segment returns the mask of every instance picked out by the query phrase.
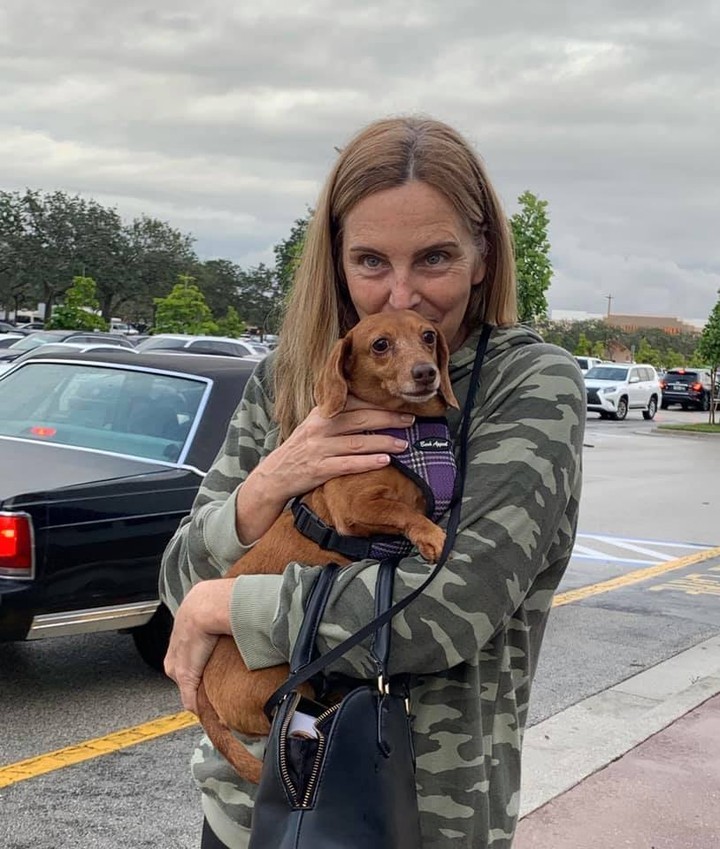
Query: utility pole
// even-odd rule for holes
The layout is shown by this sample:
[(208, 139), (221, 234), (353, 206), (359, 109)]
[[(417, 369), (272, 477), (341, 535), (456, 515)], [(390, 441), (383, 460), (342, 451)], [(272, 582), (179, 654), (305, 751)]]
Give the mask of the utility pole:
[(611, 305), (613, 298), (612, 294), (610, 295), (605, 296), (605, 297), (608, 302), (607, 315), (609, 317), (611, 313)]

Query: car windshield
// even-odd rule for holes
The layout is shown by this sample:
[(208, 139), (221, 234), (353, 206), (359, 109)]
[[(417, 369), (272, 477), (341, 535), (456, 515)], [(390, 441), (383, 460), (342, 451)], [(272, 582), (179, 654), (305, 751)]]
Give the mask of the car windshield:
[(175, 462), (182, 456), (207, 385), (205, 380), (126, 369), (76, 363), (56, 363), (30, 360), (0, 379), (0, 435), (99, 450), (142, 458)]
[(151, 337), (142, 341), (136, 346), (139, 350), (168, 349), (182, 349), (189, 342), (188, 338), (175, 338), (158, 336), (160, 337)]
[(595, 366), (586, 373), (585, 378), (588, 379), (623, 381), (627, 378), (628, 369), (620, 367), (613, 367)]
[(34, 333), (25, 337), (12, 346), (14, 352), (21, 351), (28, 351), (49, 343), (61, 341), (61, 337), (51, 335), (47, 336), (40, 333)]

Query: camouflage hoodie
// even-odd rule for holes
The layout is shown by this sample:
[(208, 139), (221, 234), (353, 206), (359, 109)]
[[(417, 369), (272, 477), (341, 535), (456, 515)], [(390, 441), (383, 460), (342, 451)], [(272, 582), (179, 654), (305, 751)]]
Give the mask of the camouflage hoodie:
[[(585, 417), (585, 390), (576, 362), (567, 352), (546, 344), (529, 329), (520, 326), (492, 331), (470, 428), (468, 466), (460, 528), (451, 558), (427, 590), (394, 620), (391, 673), (412, 673), (418, 796), (426, 849), (510, 849), (519, 809), (521, 747), (532, 680), (552, 598), (570, 558), (576, 527), (581, 484), (581, 454)], [(260, 364), (231, 423), (225, 443), (201, 487), (190, 515), (183, 521), (164, 554), (160, 593), (173, 612), (193, 582), (222, 574), (245, 550), (235, 535), (234, 493), (257, 463), (276, 446), (278, 433), (272, 414), (270, 359)], [(248, 668), (261, 668), (287, 661), (302, 618), (303, 602), (320, 568), (292, 562), (282, 575), (243, 576), (236, 580), (230, 609), (234, 636)], [(254, 788), (243, 784), (204, 738), (192, 759), (193, 775), (203, 794), (203, 809), (214, 831), (232, 849), (246, 846)], [(322, 652), (332, 648), (372, 617), (377, 561), (365, 560), (346, 566), (335, 585), (317, 641)], [(451, 358), (452, 385), (462, 405), (467, 389), (478, 336), (473, 336)], [(400, 562), (395, 581), (396, 600), (418, 585), (431, 568), (420, 557), (410, 556)], [(334, 669), (358, 677), (372, 677), (374, 669), (365, 645), (354, 648)], [(452, 415), (449, 422), (454, 433), (460, 415)]]

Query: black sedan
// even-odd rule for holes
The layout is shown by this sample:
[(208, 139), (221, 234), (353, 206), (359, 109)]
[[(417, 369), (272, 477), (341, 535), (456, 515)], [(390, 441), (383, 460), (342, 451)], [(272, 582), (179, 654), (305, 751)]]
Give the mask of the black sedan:
[(167, 356), (120, 351), (102, 353), (40, 354), (0, 376), (0, 641), (20, 641), (109, 630), (129, 630), (143, 659), (160, 669), (171, 625), (170, 615), (158, 599), (158, 572), (162, 552), (182, 517), (188, 513), (203, 475), (214, 459), (254, 364), (240, 360), (197, 355)]

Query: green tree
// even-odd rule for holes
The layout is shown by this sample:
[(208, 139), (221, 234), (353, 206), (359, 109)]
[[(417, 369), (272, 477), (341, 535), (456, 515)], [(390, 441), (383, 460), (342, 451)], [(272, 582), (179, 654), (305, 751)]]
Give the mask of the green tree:
[(650, 345), (644, 337), (640, 341), (640, 343), (637, 348), (635, 358), (637, 362), (651, 365), (655, 367), (660, 367), (663, 361), (663, 357), (662, 353)]
[(123, 258), (121, 268), (122, 273), (118, 290), (105, 292), (105, 300), (101, 298), (103, 313), (116, 314), (122, 306), (124, 316), (137, 323), (152, 324), (156, 306), (155, 299), (167, 296), (181, 275), (186, 275), (197, 265), (197, 258), (193, 250), (194, 238), (175, 229), (165, 222), (143, 215), (123, 227)]
[(236, 338), (244, 333), (246, 326), (238, 314), (237, 310), (233, 307), (229, 306), (224, 316), (217, 321), (218, 331), (220, 335)]
[(262, 333), (274, 332), (279, 325), (283, 301), (283, 295), (276, 271), (261, 263), (256, 267), (242, 272), (240, 276), (239, 297), (240, 312), (248, 326), (260, 328)]
[(705, 361), (705, 365), (711, 369), (711, 381), (713, 388), (710, 407), (709, 422), (714, 425), (716, 418), (715, 411), (715, 390), (718, 380), (718, 372), (720, 368), (720, 298), (715, 305), (702, 332), (698, 346), (698, 352)]
[(581, 332), (574, 350), (574, 354), (580, 356), (585, 356), (590, 355), (592, 345), (583, 332)]
[(275, 273), (280, 290), (283, 296), (287, 295), (293, 283), (295, 274), (303, 249), (308, 226), (312, 215), (312, 210), (308, 210), (307, 216), (295, 220), (288, 237), (274, 246), (273, 250), (275, 258)]
[(196, 284), (204, 294), (207, 303), (216, 319), (224, 315), (230, 306), (237, 311), (241, 311), (240, 289), (243, 273), (242, 268), (227, 259), (213, 259), (197, 264), (192, 272)]
[(44, 326), (48, 329), (93, 330), (107, 330), (108, 324), (97, 312), (99, 305), (96, 295), (96, 283), (91, 277), (81, 276), (75, 276), (72, 284), (65, 292), (63, 304), (54, 308), (51, 316)]
[(518, 199), (521, 209), (510, 218), (515, 254), (518, 289), (518, 303), (519, 317), (522, 322), (533, 323), (547, 315), (548, 307), (546, 292), (550, 285), (553, 271), (549, 256), (550, 244), (548, 238), (548, 228), (547, 201), (541, 200), (527, 190)]
[(211, 311), (201, 291), (193, 282), (193, 278), (188, 275), (178, 275), (178, 282), (166, 297), (154, 298), (156, 310), (154, 329), (154, 333), (183, 333), (199, 335), (218, 335), (218, 326), (213, 320)]
[(23, 193), (0, 192), (0, 302), (26, 306), (43, 301), (48, 318), (56, 300), (61, 298), (75, 276), (89, 276), (97, 281), (97, 295), (102, 315), (108, 319), (122, 308), (126, 312), (132, 310), (135, 321), (145, 313), (150, 320), (153, 307), (152, 297), (167, 294), (179, 273), (188, 271), (197, 260), (192, 250), (192, 238), (179, 232), (163, 222), (143, 216), (125, 225), (115, 209), (105, 207), (93, 200), (67, 195), (62, 192), (44, 193), (28, 189)]
[(668, 348), (663, 354), (663, 360), (662, 364), (666, 369), (681, 367), (686, 363), (686, 358), (682, 353)]

